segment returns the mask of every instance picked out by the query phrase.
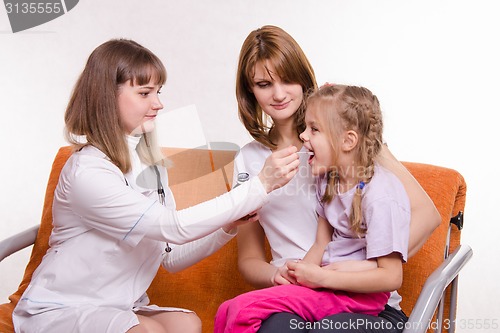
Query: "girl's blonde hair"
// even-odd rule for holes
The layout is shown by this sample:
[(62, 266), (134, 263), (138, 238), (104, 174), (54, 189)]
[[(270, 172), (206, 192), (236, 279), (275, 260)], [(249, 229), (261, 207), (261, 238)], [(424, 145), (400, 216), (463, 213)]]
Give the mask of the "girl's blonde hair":
[(297, 137), (305, 128), (305, 97), (307, 93), (317, 87), (315, 75), (312, 67), (304, 53), (298, 44), (288, 33), (276, 26), (267, 25), (251, 32), (245, 40), (240, 51), (236, 81), (236, 96), (238, 104), (238, 110), (240, 119), (250, 134), (255, 140), (272, 149), (276, 148), (276, 144), (271, 141), (270, 136), (274, 125), (268, 126), (268, 119), (257, 102), (252, 90), (256, 64), (263, 61), (269, 61), (274, 70), (282, 81), (301, 84), (304, 94), (303, 102), (295, 114), (295, 124), (297, 131)]
[[(359, 180), (354, 196), (350, 218), (351, 228), (356, 235), (361, 236), (365, 231), (362, 222), (361, 206), (362, 194), (362, 188), (372, 179), (374, 172), (374, 161), (382, 146), (383, 125), (382, 114), (378, 98), (369, 90), (363, 87), (339, 85), (334, 84), (324, 86), (309, 96), (307, 103), (314, 106), (321, 118), (322, 117), (335, 154), (338, 141), (338, 134), (347, 131), (352, 130), (358, 133), (358, 143), (355, 148), (355, 165)], [(336, 186), (338, 186), (338, 177), (335, 170), (328, 174), (328, 180), (325, 192), (322, 199), (324, 203), (332, 200), (336, 194)]]
[[(124, 173), (130, 171), (131, 165), (125, 134), (119, 114), (117, 98), (119, 93), (119, 86), (129, 81), (133, 85), (146, 85), (152, 78), (157, 85), (164, 85), (167, 75), (164, 65), (150, 50), (131, 40), (121, 39), (114, 39), (100, 45), (90, 55), (84, 69), (76, 83), (65, 113), (66, 138), (77, 150), (86, 145), (93, 145), (99, 149)], [(164, 160), (156, 141), (155, 131), (143, 135), (137, 149), (140, 157), (143, 161), (152, 164)], [(84, 142), (79, 138), (85, 136)]]

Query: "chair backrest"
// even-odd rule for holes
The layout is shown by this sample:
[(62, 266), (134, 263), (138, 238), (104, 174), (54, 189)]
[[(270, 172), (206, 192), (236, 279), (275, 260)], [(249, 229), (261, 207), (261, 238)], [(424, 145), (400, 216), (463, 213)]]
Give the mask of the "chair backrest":
[(0, 332), (7, 333), (14, 332), (12, 321), (12, 312), (30, 282), (34, 270), (37, 268), (48, 248), (48, 241), (52, 228), (52, 206), (54, 191), (57, 184), (60, 172), (72, 152), (70, 147), (61, 147), (54, 160), (46, 189), (40, 227), (34, 244), (32, 250), (30, 258), (25, 270), (23, 278), (17, 290), (9, 297), (10, 303), (0, 304)]
[[(464, 179), (460, 173), (452, 169), (431, 165), (418, 163), (404, 162), (403, 163), (421, 185), (433, 201), (437, 208), (441, 216), (442, 222), (430, 237), (419, 252), (411, 258), (403, 267), (404, 273), (403, 280), (403, 284), (399, 291), (403, 299), (401, 306), (406, 313), (410, 314), (413, 307), (427, 278), (444, 260), (448, 232), (451, 218), (464, 211), (466, 195), (466, 184)], [(451, 228), (449, 247), (450, 254), (460, 243), (460, 239), (461, 233), (454, 224)], [(449, 306), (449, 301), (445, 302), (445, 317)]]
[[(183, 307), (196, 311), (202, 320), (205, 332), (212, 332), (214, 315), (219, 305), (226, 300), (253, 288), (243, 280), (237, 269), (237, 245), (234, 239), (212, 256), (181, 272), (172, 274), (160, 268), (148, 291), (152, 303), (162, 306), (170, 306)], [(462, 177), (457, 171), (436, 166), (414, 163), (405, 163), (405, 165), (425, 189), (436, 205), (442, 217), (442, 223), (419, 252), (404, 265), (404, 283), (399, 291), (403, 298), (402, 307), (409, 314), (428, 275), (443, 261), (446, 238), (450, 218), (464, 209), (466, 185)], [(164, 149), (174, 165), (169, 170), (169, 182), (179, 209), (191, 206), (226, 192), (232, 182), (234, 151), (212, 151), (204, 150)], [(34, 247), (22, 281), (17, 291), (9, 297), (10, 303), (0, 305), (0, 332), (13, 332), (11, 313), (30, 281), (33, 272), (39, 264), (48, 247), (48, 240), (52, 227), (52, 204), (54, 191), (62, 168), (71, 153), (71, 147), (62, 147), (55, 158), (47, 186), (40, 228)], [(460, 243), (460, 233), (454, 227), (451, 236), (451, 251)]]

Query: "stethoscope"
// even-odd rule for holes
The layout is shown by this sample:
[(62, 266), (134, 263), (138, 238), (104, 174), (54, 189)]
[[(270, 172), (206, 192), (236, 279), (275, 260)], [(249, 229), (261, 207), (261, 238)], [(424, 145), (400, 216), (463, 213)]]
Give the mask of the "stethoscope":
[[(157, 182), (157, 192), (159, 199), (160, 204), (164, 206), (165, 206), (165, 193), (164, 188), (162, 184), (160, 174), (157, 165), (153, 165), (153, 169), (155, 173)], [(165, 251), (168, 253), (172, 251), (172, 249), (169, 245), (167, 241)]]
[[(157, 182), (157, 192), (159, 199), (159, 203), (164, 207), (166, 202), (165, 197), (166, 199), (164, 188), (162, 184), (160, 174), (157, 165), (152, 165), (153, 169), (155, 173)], [(168, 253), (172, 251), (172, 250), (167, 241), (165, 251)], [(130, 185), (125, 177), (125, 182), (128, 187)]]
[[(165, 193), (163, 185), (162, 185), (160, 173), (157, 165), (153, 164), (152, 166), (156, 176), (157, 186), (157, 192), (159, 199), (160, 204), (164, 207), (166, 202), (165, 197)], [(146, 145), (148, 149), (147, 150), (150, 156), (152, 162), (154, 160), (148, 140), (146, 132), (145, 134), (144, 132), (143, 136)], [(169, 245), (167, 241), (165, 251), (168, 253), (172, 251), (172, 249)], [(141, 125), (142, 128), (145, 133), (143, 125)]]
[(248, 173), (244, 172), (239, 172), (237, 176), (237, 182), (233, 188), (233, 189), (239, 186), (243, 183), (249, 180), (250, 179), (250, 175)]

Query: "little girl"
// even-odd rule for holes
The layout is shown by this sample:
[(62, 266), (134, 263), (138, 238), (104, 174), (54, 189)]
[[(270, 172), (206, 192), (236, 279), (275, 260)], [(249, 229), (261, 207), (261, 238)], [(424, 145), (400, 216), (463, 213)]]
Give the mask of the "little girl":
[(296, 279), (297, 285), (281, 285), (244, 294), (222, 304), (215, 318), (215, 332), (256, 332), (263, 321), (274, 313), (283, 312), (295, 313), (306, 320), (313, 322), (335, 313), (346, 312), (376, 315), (383, 310), (390, 292), (399, 288), (402, 281), (402, 264), (407, 258), (410, 216), (410, 203), (403, 186), (397, 177), (374, 162), (375, 157), (382, 146), (382, 117), (378, 99), (367, 88), (337, 85), (326, 85), (311, 95), (307, 100), (306, 129), (300, 136), (311, 153), (309, 161), (313, 174), (318, 177), (318, 199), (317, 212), (319, 216), (316, 240), (302, 261), (288, 263), (289, 274)]

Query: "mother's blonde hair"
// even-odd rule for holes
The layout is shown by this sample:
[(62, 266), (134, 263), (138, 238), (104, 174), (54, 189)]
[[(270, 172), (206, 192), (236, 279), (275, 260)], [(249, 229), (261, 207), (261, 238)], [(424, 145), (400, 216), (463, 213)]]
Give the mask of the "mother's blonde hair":
[[(113, 39), (98, 46), (90, 55), (84, 69), (76, 83), (65, 113), (66, 135), (67, 139), (77, 150), (86, 145), (92, 145), (100, 149), (124, 174), (132, 168), (124, 130), (120, 119), (117, 99), (120, 86), (128, 81), (133, 85), (146, 85), (152, 78), (157, 85), (163, 85), (166, 80), (166, 70), (160, 59), (149, 50), (132, 40), (120, 39)], [(163, 159), (161, 152), (156, 142), (155, 132), (143, 134), (137, 149), (142, 160), (151, 164)], [(80, 140), (83, 135), (86, 141)]]

